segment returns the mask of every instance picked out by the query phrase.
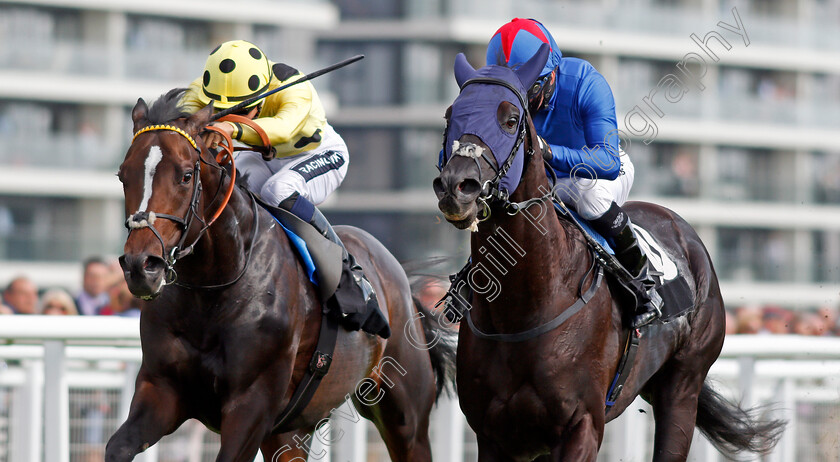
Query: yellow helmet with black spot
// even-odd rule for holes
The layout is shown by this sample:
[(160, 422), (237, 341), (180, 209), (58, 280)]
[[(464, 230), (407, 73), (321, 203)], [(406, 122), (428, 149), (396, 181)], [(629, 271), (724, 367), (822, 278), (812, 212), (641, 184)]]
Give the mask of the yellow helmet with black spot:
[[(245, 100), (265, 92), (268, 88), (272, 73), (270, 63), (263, 52), (255, 45), (243, 40), (236, 40), (223, 43), (211, 52), (206, 62), (202, 82), (202, 92), (199, 96), (204, 104), (209, 104), (212, 99), (215, 108), (224, 109), (231, 107)], [(248, 107), (256, 105), (260, 101), (256, 101)]]

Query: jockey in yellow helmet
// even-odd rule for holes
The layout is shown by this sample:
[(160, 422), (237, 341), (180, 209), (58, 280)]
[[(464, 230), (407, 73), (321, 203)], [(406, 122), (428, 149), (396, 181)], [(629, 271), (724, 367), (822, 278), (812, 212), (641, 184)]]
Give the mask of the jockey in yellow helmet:
[[(317, 208), (341, 183), (346, 175), (349, 162), (348, 148), (341, 137), (327, 122), (324, 109), (313, 85), (306, 81), (273, 94), (250, 105), (238, 114), (249, 118), (265, 132), (274, 150), (274, 158), (266, 161), (260, 152), (240, 151), (236, 160), (237, 168), (248, 187), (270, 205), (285, 209), (312, 226), (321, 234), (342, 247), (344, 256), (341, 282), (334, 296), (343, 313), (358, 313), (358, 325), (366, 331), (388, 337), (390, 330), (378, 307), (373, 289), (324, 216)], [(209, 54), (202, 75), (190, 84), (182, 100), (182, 108), (192, 113), (212, 103), (215, 109), (227, 109), (250, 98), (279, 87), (301, 77), (301, 73), (287, 64), (271, 62), (256, 45), (242, 39), (222, 43)], [(247, 125), (229, 122), (214, 122), (234, 139), (253, 146), (262, 144), (259, 134)], [(211, 132), (204, 137), (208, 146), (214, 149), (223, 137), (217, 133)]]

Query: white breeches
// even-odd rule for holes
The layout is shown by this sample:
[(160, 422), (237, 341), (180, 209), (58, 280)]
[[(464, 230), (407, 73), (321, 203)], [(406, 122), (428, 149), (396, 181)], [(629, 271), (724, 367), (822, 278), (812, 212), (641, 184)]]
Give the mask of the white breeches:
[(601, 217), (610, 207), (612, 202), (616, 202), (620, 207), (626, 201), (633, 184), (635, 171), (633, 164), (628, 155), (621, 151), (620, 153), (621, 167), (619, 175), (615, 180), (600, 179), (596, 180), (581, 178), (562, 178), (557, 181), (558, 194), (565, 204), (573, 209), (586, 220), (591, 220)]
[(250, 190), (258, 193), (262, 199), (271, 205), (277, 206), (280, 202), (296, 192), (317, 206), (321, 203), (341, 184), (346, 175), (349, 162), (349, 151), (343, 139), (330, 125), (326, 125), (321, 143), (316, 149), (293, 156), (265, 161), (259, 153), (252, 151), (240, 151), (236, 159), (237, 169), (245, 180)]

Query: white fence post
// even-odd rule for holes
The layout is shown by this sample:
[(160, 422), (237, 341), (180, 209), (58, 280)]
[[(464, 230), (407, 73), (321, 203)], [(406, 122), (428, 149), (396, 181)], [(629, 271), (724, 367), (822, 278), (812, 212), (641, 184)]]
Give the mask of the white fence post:
[(796, 388), (793, 380), (789, 378), (784, 378), (781, 384), (781, 404), (783, 417), (788, 423), (780, 441), (781, 450), (777, 449), (774, 453), (781, 453), (781, 461), (791, 461), (796, 460), (796, 447), (797, 435)]
[[(607, 427), (611, 438), (609, 450), (611, 460), (642, 461), (646, 459), (646, 450), (652, 446), (653, 441), (652, 436), (653, 432), (646, 433), (646, 415), (650, 415), (651, 408), (641, 397), (637, 397), (622, 414), (610, 423)], [(638, 411), (644, 410), (645, 414)]]
[(755, 357), (745, 356), (738, 357), (739, 371), (739, 390), (741, 397), (741, 405), (745, 408), (752, 407), (753, 403), (752, 388), (754, 383), (755, 371)]
[(69, 462), (69, 399), (65, 371), (65, 343), (60, 340), (49, 340), (44, 342), (44, 417), (45, 428), (44, 436), (45, 460), (52, 462)]
[(13, 423), (11, 447), (11, 452), (15, 461), (26, 462), (41, 462), (43, 411), (43, 375), (44, 367), (42, 361), (30, 360), (25, 362), (26, 378), (26, 383), (18, 387), (15, 393), (17, 397), (16, 401), (12, 406), (10, 419)]
[(334, 459), (336, 462), (359, 461), (363, 461), (367, 460), (367, 420), (361, 419), (357, 422), (353, 422), (347, 419), (340, 417), (336, 417), (336, 414), (342, 415), (357, 415), (357, 411), (353, 410), (348, 410), (348, 404), (344, 403), (338, 409), (331, 419), (331, 426), (334, 432), (343, 431), (344, 433), (335, 445)]
[(698, 429), (695, 429), (688, 460), (690, 462), (718, 462), (720, 458), (720, 454), (712, 444), (702, 435)]
[(134, 362), (127, 362), (125, 365), (124, 376), (125, 374), (125, 382), (122, 388), (120, 399), (119, 410), (120, 421), (123, 422), (128, 418), (131, 402), (135, 389), (135, 384), (140, 365)]
[(458, 401), (444, 396), (438, 403), (435, 411), (434, 409), (432, 424), (435, 431), (435, 437), (432, 443), (433, 459), (447, 461), (459, 461), (463, 460), (464, 454), (464, 435), (465, 419), (460, 409)]

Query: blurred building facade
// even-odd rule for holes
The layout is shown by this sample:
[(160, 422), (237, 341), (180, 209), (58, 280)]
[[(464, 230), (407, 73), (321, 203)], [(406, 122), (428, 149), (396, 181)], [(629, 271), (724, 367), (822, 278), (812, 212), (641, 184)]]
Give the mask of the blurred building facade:
[(0, 133), (4, 141), (0, 147), (0, 265), (0, 281), (7, 281), (20, 272), (30, 275), (41, 285), (77, 287), (80, 282), (79, 262), (90, 255), (120, 255), (125, 236), (122, 191), (115, 174), (131, 139), (130, 111), (140, 96), (150, 102), (172, 87), (184, 87), (201, 73), (207, 55), (218, 43), (239, 36), (258, 42), (270, 56), (281, 56), (307, 70), (317, 67), (315, 33), (338, 24), (338, 9), (322, 0), (239, 1), (234, 8), (229, 2), (189, 0), (174, 2), (151, 0), (140, 2), (71, 0), (6, 2), (0, 0)]
[[(207, 52), (220, 41), (238, 37), (254, 40), (271, 56), (308, 71), (360, 52), (366, 60), (319, 79), (316, 86), (328, 102), (328, 117), (350, 145), (351, 167), (344, 185), (324, 207), (334, 222), (361, 225), (382, 240), (402, 261), (442, 254), (466, 258), (468, 236), (440, 219), (431, 187), (443, 126), (443, 112), (458, 93), (451, 70), (456, 53), (464, 51), (474, 66), (484, 65), (484, 46), (495, 29), (514, 16), (539, 18), (551, 30), (564, 54), (588, 59), (606, 76), (616, 96), (619, 129), (637, 106), (645, 110), (658, 130), (653, 143), (634, 136), (628, 150), (638, 171), (632, 198), (657, 202), (673, 208), (697, 228), (715, 262), (729, 306), (753, 302), (802, 307), (837, 303), (840, 261), (840, 152), (831, 131), (840, 123), (840, 0), (616, 0), (548, 2), (537, 0), (370, 0), (241, 2), (233, 13), (222, 1), (184, 1), (175, 6), (155, 0), (131, 7), (115, 0), (94, 5), (86, 0), (0, 2), (0, 131), (5, 142), (0, 145), (0, 278), (6, 279), (18, 269), (65, 282), (61, 269), (73, 264), (69, 284), (77, 283), (76, 261), (91, 253), (119, 253), (124, 236), (121, 191), (113, 175), (130, 138), (130, 109), (138, 96), (150, 99), (175, 86), (183, 86), (200, 72)], [(703, 39), (716, 30), (732, 48), (709, 41), (720, 61), (709, 60), (700, 80), (675, 103), (651, 94), (688, 53), (701, 53), (691, 34)], [(742, 21), (745, 39), (718, 24), (736, 25), (733, 7)], [(644, 98), (656, 98), (662, 115), (656, 115)]]

